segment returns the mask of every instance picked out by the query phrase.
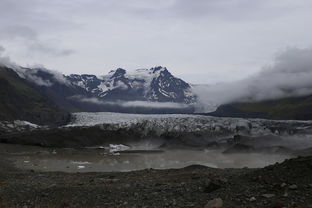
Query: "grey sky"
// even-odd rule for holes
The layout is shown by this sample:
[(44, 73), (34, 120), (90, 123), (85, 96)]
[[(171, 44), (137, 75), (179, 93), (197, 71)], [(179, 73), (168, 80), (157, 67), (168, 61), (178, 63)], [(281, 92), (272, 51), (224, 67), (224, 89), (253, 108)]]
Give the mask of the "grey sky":
[(5, 49), (4, 54), (10, 56), (12, 60), (22, 65), (42, 64), (48, 68), (57, 70), (64, 73), (82, 73), (105, 74), (112, 69), (122, 67), (126, 69), (147, 68), (159, 65), (165, 66), (176, 75), (192, 83), (210, 83), (223, 82), (241, 79), (257, 72), (265, 65), (270, 63), (276, 53), (290, 46), (304, 48), (312, 46), (312, 29), (310, 25), (312, 21), (312, 0), (175, 0), (32, 0), (0, 0), (0, 45)]

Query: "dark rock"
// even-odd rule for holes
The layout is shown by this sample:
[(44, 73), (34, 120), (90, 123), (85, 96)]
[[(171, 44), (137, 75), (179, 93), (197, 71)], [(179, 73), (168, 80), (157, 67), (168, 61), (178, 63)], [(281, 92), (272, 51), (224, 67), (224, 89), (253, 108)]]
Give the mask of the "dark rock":
[(248, 200), (251, 202), (257, 201), (256, 200), (256, 198), (255, 197), (252, 197)]
[(223, 200), (220, 198), (215, 198), (215, 199), (208, 201), (208, 202), (205, 206), (204, 208), (222, 208), (223, 206)]
[(275, 197), (275, 194), (262, 194), (262, 197), (266, 198), (270, 198)]
[(221, 188), (221, 185), (214, 182), (209, 182), (203, 185), (203, 191), (206, 193), (210, 193), (217, 190)]
[(292, 186), (291, 184), (288, 188), (291, 190), (297, 190), (298, 188), (298, 186), (294, 184)]
[(286, 187), (288, 185), (285, 183), (283, 183), (279, 186), (282, 188)]
[(286, 203), (282, 201), (278, 200), (276, 202), (275, 200), (272, 204), (272, 208), (282, 208), (286, 207)]

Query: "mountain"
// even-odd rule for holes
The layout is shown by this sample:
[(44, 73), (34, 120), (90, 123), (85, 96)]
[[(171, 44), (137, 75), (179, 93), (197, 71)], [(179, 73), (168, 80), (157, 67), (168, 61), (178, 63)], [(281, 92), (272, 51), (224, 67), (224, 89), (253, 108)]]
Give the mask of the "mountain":
[(295, 97), (263, 101), (259, 102), (239, 103), (234, 103), (222, 105), (214, 112), (207, 115), (226, 117), (239, 117), (260, 118), (282, 120), (312, 120), (312, 95), (309, 96)]
[(116, 101), (114, 100), (133, 101), (169, 102), (189, 104), (196, 102), (196, 96), (192, 93), (190, 85), (181, 79), (174, 77), (165, 67), (156, 67), (149, 69), (139, 69), (132, 72), (128, 72), (125, 70), (120, 68), (116, 70), (111, 71), (108, 75), (99, 77), (92, 75), (81, 75), (73, 74), (66, 77), (72, 84), (82, 88), (94, 96), (103, 100)]
[(26, 120), (38, 124), (62, 124), (66, 123), (69, 118), (69, 114), (65, 111), (61, 110), (52, 100), (33, 87), (31, 83), (26, 80), (22, 78), (13, 70), (4, 66), (0, 66), (0, 120)]
[[(115, 70), (110, 71), (107, 75), (101, 76), (82, 74), (83, 75), (73, 74), (66, 76), (60, 73), (40, 68), (27, 68), (17, 67), (14, 71), (6, 67), (2, 67), (1, 92), (1, 118), (26, 118), (31, 117), (31, 121), (42, 122), (44, 117), (50, 113), (59, 112), (54, 115), (62, 115), (62, 112), (92, 112), (103, 111), (129, 113), (194, 113), (197, 100), (196, 88), (184, 81), (174, 76), (164, 67), (156, 67), (149, 69), (140, 69), (133, 71), (128, 71), (120, 68)], [(312, 96), (306, 96), (304, 97), (296, 97), (249, 103), (232, 103), (219, 106), (215, 112), (207, 113), (207, 115), (226, 117), (242, 117), (276, 119), (286, 119), (303, 120), (312, 119)]]
[(73, 112), (82, 111), (86, 111), (90, 112), (101, 111), (126, 112), (131, 113), (191, 113), (195, 111), (193, 105), (196, 101), (196, 96), (192, 92), (192, 88), (189, 84), (182, 80), (173, 76), (165, 67), (156, 67), (149, 69), (140, 69), (130, 72), (120, 68), (112, 71), (103, 76), (99, 76), (84, 74), (80, 75), (74, 74), (67, 76), (57, 72), (39, 68), (18, 68), (16, 71), (20, 77), (32, 83), (32, 87), (48, 97), (61, 109)]

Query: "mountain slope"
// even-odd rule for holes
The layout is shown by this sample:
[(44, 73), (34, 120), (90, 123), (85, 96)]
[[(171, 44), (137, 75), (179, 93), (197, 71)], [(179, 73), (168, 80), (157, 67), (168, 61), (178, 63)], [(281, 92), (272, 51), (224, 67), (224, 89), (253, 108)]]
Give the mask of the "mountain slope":
[(312, 95), (309, 96), (288, 98), (251, 103), (236, 103), (224, 105), (220, 106), (215, 112), (208, 114), (213, 116), (234, 117), (242, 117), (259, 118), (276, 119), (307, 120), (312, 120)]
[(25, 120), (39, 124), (61, 124), (65, 123), (68, 118), (68, 114), (64, 111), (61, 110), (47, 97), (34, 88), (33, 89), (32, 85), (25, 80), (19, 77), (17, 73), (10, 69), (6, 67), (0, 67), (0, 120)]

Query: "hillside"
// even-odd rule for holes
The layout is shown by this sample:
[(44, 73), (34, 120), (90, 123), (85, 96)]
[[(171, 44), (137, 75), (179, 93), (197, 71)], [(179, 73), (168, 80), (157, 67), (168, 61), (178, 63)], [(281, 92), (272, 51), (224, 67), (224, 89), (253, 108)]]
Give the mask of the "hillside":
[(215, 112), (209, 114), (209, 115), (227, 117), (241, 117), (258, 118), (275, 119), (279, 120), (283, 119), (288, 120), (286, 119), (297, 120), (312, 120), (312, 95), (309, 96), (288, 98), (251, 103), (234, 103), (220, 106)]
[(0, 67), (0, 120), (26, 120), (38, 124), (61, 124), (65, 122), (68, 118), (68, 114), (60, 109), (50, 100), (44, 95), (39, 92), (39, 91), (32, 87), (32, 85), (25, 80), (21, 78), (12, 70), (8, 68), (4, 67)]

